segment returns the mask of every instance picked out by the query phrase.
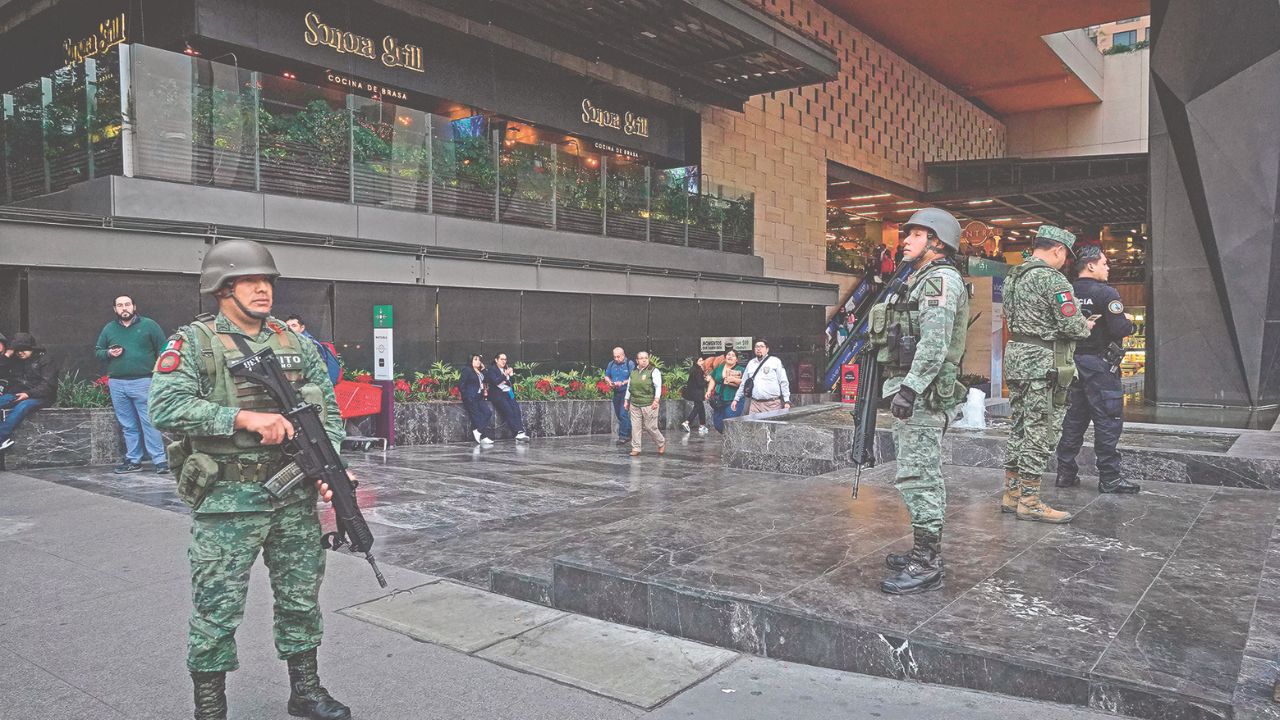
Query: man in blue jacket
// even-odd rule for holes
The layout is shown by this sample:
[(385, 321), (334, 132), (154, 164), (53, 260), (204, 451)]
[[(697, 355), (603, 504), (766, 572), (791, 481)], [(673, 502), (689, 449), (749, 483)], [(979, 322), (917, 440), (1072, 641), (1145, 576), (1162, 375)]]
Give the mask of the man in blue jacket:
[(630, 443), (632, 433), (632, 425), (629, 411), (626, 407), (626, 396), (630, 381), (631, 374), (636, 368), (636, 363), (627, 358), (624, 349), (616, 346), (613, 350), (613, 359), (606, 367), (604, 373), (604, 379), (609, 382), (613, 390), (613, 408), (618, 421), (618, 443)]

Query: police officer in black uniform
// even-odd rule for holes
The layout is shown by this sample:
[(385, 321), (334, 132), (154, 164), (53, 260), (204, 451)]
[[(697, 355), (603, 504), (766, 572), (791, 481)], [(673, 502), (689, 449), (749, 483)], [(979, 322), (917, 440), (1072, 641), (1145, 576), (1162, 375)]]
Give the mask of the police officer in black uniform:
[(1123, 393), (1119, 369), (1123, 354), (1123, 338), (1134, 331), (1134, 325), (1126, 313), (1118, 292), (1106, 283), (1109, 276), (1108, 259), (1097, 245), (1078, 248), (1075, 266), (1077, 278), (1072, 287), (1083, 316), (1098, 318), (1089, 337), (1077, 344), (1074, 357), (1078, 375), (1069, 389), (1069, 402), (1064, 421), (1062, 435), (1056, 451), (1058, 473), (1055, 485), (1062, 487), (1079, 485), (1077, 455), (1082, 446), (1085, 432), (1092, 420), (1094, 426), (1095, 450), (1099, 479), (1099, 491), (1103, 493), (1137, 493), (1140, 485), (1121, 478), (1121, 460), (1117, 444), (1123, 428)]

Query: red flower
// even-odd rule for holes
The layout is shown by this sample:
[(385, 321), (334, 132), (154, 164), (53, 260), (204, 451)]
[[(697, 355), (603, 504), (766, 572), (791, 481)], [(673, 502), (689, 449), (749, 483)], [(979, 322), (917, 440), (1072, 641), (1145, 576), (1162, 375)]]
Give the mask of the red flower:
[(565, 387), (560, 385), (555, 385), (553, 389), (555, 393), (561, 397), (565, 397), (567, 395), (567, 391)]
[(105, 375), (100, 377), (93, 382), (93, 385), (99, 387), (108, 387), (109, 383), (109, 377)]
[(547, 378), (542, 378), (535, 383), (535, 387), (538, 391), (546, 393), (552, 391), (552, 384)]
[(573, 379), (569, 385), (569, 390), (575, 392), (579, 391), (583, 386), (581, 382)]
[(459, 388), (455, 386), (455, 387), (450, 388), (450, 395), (455, 398), (460, 398), (460, 392)]
[(598, 391), (602, 394), (606, 394), (612, 391), (612, 385), (608, 381), (603, 380), (596, 382), (596, 387)]
[(372, 382), (372, 376), (369, 374), (354, 374), (352, 377), (352, 381), (360, 383), (371, 384)]
[(416, 384), (421, 388), (429, 388), (437, 386), (440, 384), (438, 380), (432, 377), (422, 377), (418, 379)]
[(395, 382), (395, 390), (397, 391), (408, 392), (412, 389), (409, 383), (402, 379), (396, 379)]

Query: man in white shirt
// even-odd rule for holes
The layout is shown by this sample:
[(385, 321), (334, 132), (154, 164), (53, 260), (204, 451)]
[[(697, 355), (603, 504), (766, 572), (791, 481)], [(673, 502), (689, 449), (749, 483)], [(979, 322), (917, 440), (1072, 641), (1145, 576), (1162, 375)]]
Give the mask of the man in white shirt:
[(789, 381), (781, 360), (769, 355), (769, 346), (765, 340), (761, 339), (754, 344), (755, 357), (748, 363), (743, 375), (743, 381), (736, 394), (730, 409), (736, 412), (745, 395), (749, 392), (747, 414), (753, 414), (791, 407)]

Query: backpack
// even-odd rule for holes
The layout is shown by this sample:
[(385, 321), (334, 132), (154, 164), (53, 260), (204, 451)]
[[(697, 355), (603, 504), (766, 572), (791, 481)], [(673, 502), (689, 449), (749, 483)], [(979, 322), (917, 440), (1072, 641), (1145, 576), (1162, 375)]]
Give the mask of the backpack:
[(313, 340), (316, 345), (322, 360), (324, 361), (331, 383), (336, 384), (341, 378), (342, 371), (340, 361), (336, 349), (332, 343)]

